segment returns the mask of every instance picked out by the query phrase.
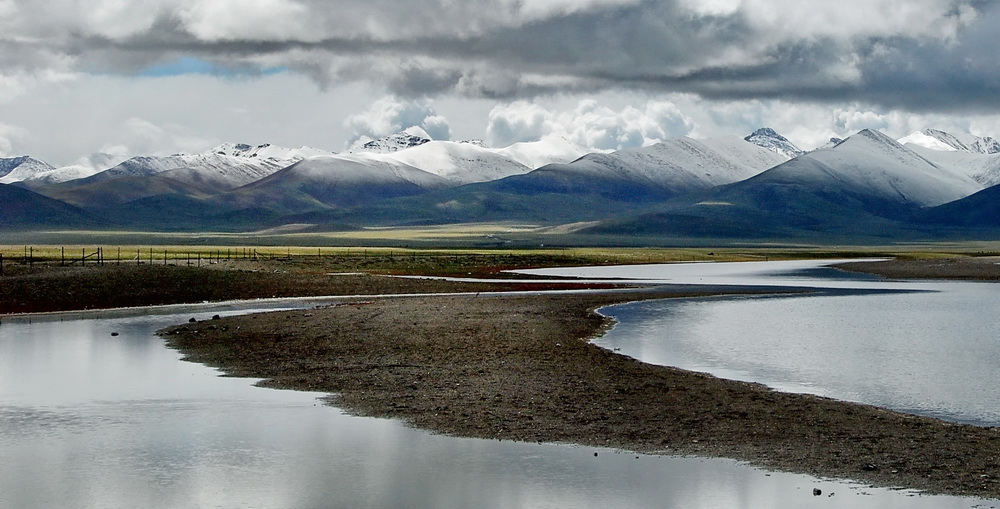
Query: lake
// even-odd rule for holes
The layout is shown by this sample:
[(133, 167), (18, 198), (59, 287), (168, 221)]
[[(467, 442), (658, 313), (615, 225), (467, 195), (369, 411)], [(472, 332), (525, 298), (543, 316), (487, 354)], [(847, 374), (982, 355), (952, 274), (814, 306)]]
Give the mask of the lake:
[[(773, 507), (946, 508), (973, 507), (984, 501), (970, 498), (927, 496), (761, 470), (727, 460), (649, 456), (560, 444), (530, 444), (447, 437), (412, 429), (392, 420), (352, 417), (319, 402), (321, 394), (257, 388), (247, 379), (220, 377), (214, 369), (183, 361), (154, 333), (158, 328), (196, 318), (315, 305), (315, 301), (287, 301), (3, 318), (0, 322), (0, 507), (25, 509), (59, 507), (92, 508), (246, 507), (277, 508), (370, 507), (512, 508), (523, 507)], [(684, 328), (715, 319), (709, 311), (676, 311), (702, 301), (685, 301), (671, 312), (625, 306), (608, 312), (621, 314), (622, 323), (605, 340), (614, 349), (632, 323), (641, 329), (641, 320), (687, 315)], [(743, 345), (732, 371), (751, 375), (769, 360), (754, 357), (752, 345)], [(824, 298), (746, 300), (753, 305)], [(715, 357), (725, 367), (727, 359), (711, 353), (690, 356), (698, 362)], [(714, 299), (704, 304), (725, 306), (741, 300)], [(782, 375), (787, 367), (767, 368)], [(814, 487), (823, 490), (823, 496), (812, 496)]]

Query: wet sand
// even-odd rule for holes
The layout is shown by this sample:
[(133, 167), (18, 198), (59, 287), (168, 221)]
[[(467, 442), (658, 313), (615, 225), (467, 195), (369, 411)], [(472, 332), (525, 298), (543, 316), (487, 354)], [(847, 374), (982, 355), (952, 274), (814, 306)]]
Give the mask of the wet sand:
[[(610, 447), (637, 452), (728, 457), (775, 469), (950, 494), (1000, 498), (1000, 429), (956, 424), (813, 396), (780, 393), (756, 384), (724, 380), (709, 375), (646, 364), (593, 345), (588, 340), (612, 324), (592, 310), (605, 305), (636, 300), (699, 295), (723, 289), (669, 288), (625, 292), (528, 296), (433, 296), (348, 301), (326, 308), (225, 318), (178, 326), (162, 331), (171, 346), (183, 352), (189, 360), (219, 367), (232, 376), (264, 378), (262, 386), (328, 392), (332, 403), (355, 414), (400, 419), (414, 426), (446, 434), (507, 440), (561, 442)], [(726, 291), (761, 292), (761, 287)]]

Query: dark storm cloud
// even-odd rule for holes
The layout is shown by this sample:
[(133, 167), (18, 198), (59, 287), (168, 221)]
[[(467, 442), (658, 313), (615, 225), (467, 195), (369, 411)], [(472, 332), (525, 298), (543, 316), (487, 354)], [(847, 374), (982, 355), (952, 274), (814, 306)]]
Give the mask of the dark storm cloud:
[[(815, 101), (865, 101), (890, 107), (936, 111), (999, 107), (994, 99), (1000, 88), (1000, 63), (993, 55), (999, 43), (997, 2), (936, 0), (843, 0), (835, 6), (793, 0), (730, 2), (591, 0), (530, 1), (480, 0), (446, 3), (439, 0), (339, 2), (335, 11), (324, 1), (261, 0), (256, 2), (148, 0), (140, 13), (121, 7), (75, 20), (72, 9), (41, 27), (11, 25), (14, 35), (2, 40), (13, 47), (0, 62), (6, 69), (63, 65), (68, 70), (132, 73), (186, 55), (214, 63), (223, 69), (285, 68), (307, 74), (321, 84), (369, 81), (405, 97), (457, 94), (477, 97), (514, 98), (553, 93), (624, 89), (692, 93), (712, 99), (782, 98)], [(32, 7), (21, 6), (21, 18), (29, 20)], [(82, 10), (81, 2), (66, 2)]]
[(1000, 59), (996, 52), (1000, 47), (1000, 9), (992, 8), (953, 44), (927, 45), (914, 44), (908, 41), (886, 41), (877, 45), (875, 51), (865, 60), (862, 70), (865, 80), (860, 95), (867, 100), (893, 107), (903, 107), (916, 111), (954, 110), (997, 110), (1000, 93)]

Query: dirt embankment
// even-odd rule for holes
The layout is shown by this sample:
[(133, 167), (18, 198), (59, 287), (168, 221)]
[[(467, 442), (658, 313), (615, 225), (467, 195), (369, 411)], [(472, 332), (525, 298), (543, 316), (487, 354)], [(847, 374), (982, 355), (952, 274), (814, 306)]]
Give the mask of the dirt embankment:
[[(363, 273), (335, 273), (299, 268), (286, 269), (281, 263), (265, 263), (240, 263), (222, 267), (203, 268), (181, 266), (133, 265), (95, 267), (41, 267), (16, 271), (8, 268), (6, 276), (0, 278), (0, 314), (28, 313), (143, 306), (243, 299), (339, 295), (360, 295), (568, 289), (585, 287), (573, 282), (544, 284), (452, 282), (442, 280), (399, 278)], [(614, 287), (609, 285), (590, 285), (590, 287)]]
[(909, 259), (895, 259), (877, 262), (852, 262), (837, 265), (843, 270), (873, 274), (892, 279), (933, 279), (978, 280), (991, 281), (1000, 280), (1000, 257), (978, 257)]
[(664, 297), (664, 293), (652, 293), (482, 297), (424, 297), (351, 302), (321, 309), (236, 317), (179, 326), (163, 332), (170, 342), (191, 360), (223, 368), (231, 375), (266, 378), (265, 386), (331, 392), (335, 404), (358, 414), (399, 418), (415, 426), (448, 434), (513, 440), (570, 442), (638, 451), (719, 456), (739, 459), (772, 468), (943, 493), (1000, 497), (1000, 430), (960, 425), (811, 396), (779, 393), (755, 384), (729, 381), (702, 374), (645, 364), (592, 345), (587, 340), (609, 324), (591, 309), (622, 301)]

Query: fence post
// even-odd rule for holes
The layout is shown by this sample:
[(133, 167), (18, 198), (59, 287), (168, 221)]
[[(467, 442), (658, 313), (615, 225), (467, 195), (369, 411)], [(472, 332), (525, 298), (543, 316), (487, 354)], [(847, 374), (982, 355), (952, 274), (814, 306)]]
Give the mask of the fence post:
[(0, 276), (3, 276), (3, 255), (4, 254), (0, 253)]

